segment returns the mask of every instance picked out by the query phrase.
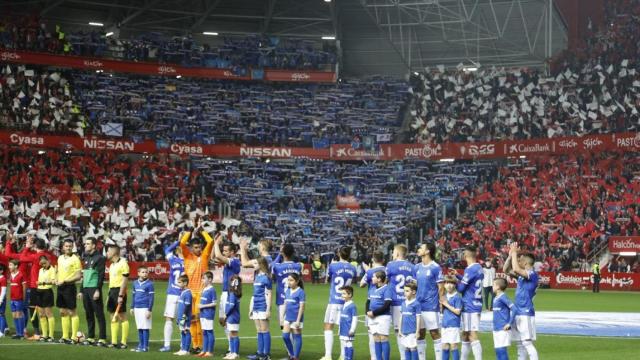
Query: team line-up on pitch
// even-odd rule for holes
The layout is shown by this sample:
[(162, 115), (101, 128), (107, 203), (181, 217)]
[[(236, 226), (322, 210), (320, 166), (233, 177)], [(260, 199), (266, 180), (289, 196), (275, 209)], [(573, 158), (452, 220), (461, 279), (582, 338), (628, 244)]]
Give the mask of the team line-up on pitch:
[[(356, 279), (356, 269), (350, 262), (350, 247), (343, 247), (327, 270), (327, 280), (331, 286), (324, 322), (325, 353), (321, 360), (331, 359), (334, 339), (333, 327), (338, 325), (341, 359), (353, 360), (358, 308), (363, 309), (369, 336), (369, 357), (379, 360), (390, 359), (389, 335), (397, 335), (399, 358), (403, 360), (425, 360), (427, 332), (432, 339), (435, 359), (467, 359), (472, 353), (475, 359), (482, 359), (482, 348), (478, 335), (482, 307), (483, 269), (476, 260), (478, 250), (473, 246), (466, 247), (464, 254), (467, 266), (462, 277), (453, 270), (446, 276), (435, 260), (435, 244), (427, 243), (417, 249), (422, 262), (415, 265), (406, 260), (407, 247), (396, 244), (390, 261), (385, 266), (382, 252), (376, 251), (359, 285), (367, 290), (367, 301), (362, 308), (354, 303), (352, 282)], [(283, 243), (276, 258), (270, 258), (271, 243), (265, 240), (258, 243), (259, 257), (250, 260), (246, 240), (238, 246), (218, 236), (214, 239), (197, 225), (197, 231), (183, 233), (179, 240), (165, 247), (165, 254), (171, 268), (166, 296), (163, 352), (169, 352), (174, 322), (180, 331), (181, 343), (176, 355), (213, 356), (215, 312), (228, 340), (228, 350), (223, 359), (239, 359), (240, 302), (242, 297), (242, 280), (239, 274), (242, 267), (255, 269), (249, 316), (255, 323), (258, 332), (255, 359), (270, 359), (271, 347), (270, 319), (273, 286), (283, 342), (290, 359), (300, 359), (302, 353), (305, 303), (306, 299), (302, 277), (303, 265), (295, 261), (294, 245)], [(8, 262), (11, 298), (10, 307), (16, 331), (13, 340), (26, 337), (27, 320), (31, 321), (38, 341), (53, 342), (56, 322), (52, 309), (54, 302), (53, 287), (58, 288), (55, 304), (60, 310), (62, 336), (57, 342), (126, 349), (129, 331), (127, 285), (131, 282), (130, 314), (134, 317), (139, 339), (135, 352), (148, 352), (155, 292), (147, 267), (139, 265), (136, 280), (130, 280), (129, 267), (117, 244), (107, 243), (106, 257), (96, 249), (96, 239), (85, 239), (82, 259), (73, 252), (73, 240), (64, 241), (60, 257), (53, 256), (43, 240), (28, 237), (21, 251), (14, 250), (14, 238), (10, 235), (0, 262)], [(520, 254), (513, 243), (503, 271), (518, 280), (514, 303), (504, 293), (508, 282), (503, 278), (493, 279), (493, 335), (497, 359), (508, 359), (507, 350), (513, 340), (516, 344), (519, 358), (537, 359), (534, 301), (539, 276), (533, 269), (534, 258), (528, 254)], [(213, 274), (209, 269), (209, 259), (223, 265), (222, 291), (219, 298), (213, 286)], [(7, 279), (0, 274), (2, 293), (0, 328), (3, 336), (9, 328), (3, 313)], [(87, 320), (86, 338), (79, 328), (79, 318), (76, 311), (77, 300), (82, 300)], [(109, 288), (106, 307), (109, 314), (105, 317), (102, 291), (107, 261), (109, 259)], [(110, 323), (111, 341), (107, 343), (106, 330), (107, 319)]]

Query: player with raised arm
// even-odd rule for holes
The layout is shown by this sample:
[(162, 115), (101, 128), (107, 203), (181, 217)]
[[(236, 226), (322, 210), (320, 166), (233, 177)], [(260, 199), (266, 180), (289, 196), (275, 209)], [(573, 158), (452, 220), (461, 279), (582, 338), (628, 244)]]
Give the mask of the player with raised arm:
[[(165, 321), (163, 334), (164, 342), (163, 347), (158, 351), (163, 352), (170, 352), (170, 345), (173, 329), (173, 323), (176, 316), (177, 306), (180, 295), (182, 291), (178, 283), (180, 277), (184, 272), (184, 259), (182, 255), (181, 247), (179, 247), (180, 241), (177, 240), (164, 248), (165, 257), (169, 264), (170, 269), (169, 276), (169, 280), (166, 292), (166, 300), (164, 312)], [(188, 236), (188, 234), (183, 234), (183, 236)]]
[(282, 330), (284, 320), (285, 304), (285, 293), (288, 288), (288, 280), (289, 275), (294, 274), (301, 275), (303, 267), (301, 263), (294, 262), (295, 250), (292, 244), (283, 244), (279, 253), (272, 263), (271, 269), (276, 288), (276, 305), (278, 306), (279, 324)]
[(421, 306), (421, 315), (422, 319), (420, 333), (417, 343), (418, 354), (420, 360), (426, 360), (426, 332), (428, 330), (433, 341), (435, 357), (436, 360), (441, 360), (441, 336), (440, 331), (441, 319), (440, 315), (441, 313), (440, 298), (444, 295), (443, 278), (441, 267), (435, 260), (436, 248), (434, 243), (421, 244), (417, 251), (417, 255), (421, 257), (421, 263), (416, 264), (414, 268), (414, 277), (418, 285), (417, 298)]
[[(203, 287), (202, 282), (202, 276), (208, 269), (208, 264), (212, 251), (214, 241), (208, 233), (201, 228), (200, 221), (197, 221), (193, 234), (185, 232), (180, 241), (180, 246), (184, 260), (184, 273), (189, 278), (188, 286), (191, 291), (192, 300), (190, 303), (192, 307), (190, 328), (190, 337), (193, 344), (193, 353), (199, 353), (202, 349), (203, 337), (197, 304), (199, 304), (199, 298)], [(193, 235), (198, 233), (200, 236)]]
[(407, 247), (403, 244), (396, 244), (392, 253), (392, 261), (387, 264), (386, 271), (389, 285), (394, 293), (392, 300), (391, 309), (392, 320), (397, 339), (397, 344), (401, 360), (405, 360), (405, 349), (399, 335), (399, 326), (402, 315), (402, 305), (405, 299), (404, 292), (404, 285), (413, 279), (414, 271), (414, 265), (405, 259), (408, 251)]
[(258, 246), (261, 256), (256, 259), (250, 259), (248, 255), (248, 243), (245, 239), (240, 242), (240, 256), (243, 267), (255, 269), (254, 289), (254, 293), (250, 300), (249, 313), (249, 318), (254, 320), (258, 337), (258, 349), (255, 355), (250, 355), (248, 358), (252, 360), (270, 358), (271, 340), (271, 335), (269, 329), (269, 324), (271, 305), (271, 291), (272, 287), (270, 270), (272, 261), (269, 251), (271, 247), (271, 243), (267, 240), (263, 240), (259, 242)]
[[(326, 309), (324, 321), (324, 330), (325, 354), (320, 360), (332, 360), (333, 336), (333, 331), (334, 325), (338, 325), (340, 320), (340, 313), (344, 304), (340, 289), (344, 286), (350, 285), (356, 276), (356, 269), (353, 265), (349, 263), (351, 252), (351, 247), (343, 246), (338, 250), (339, 261), (333, 262), (329, 265), (327, 273), (327, 278), (330, 285), (330, 290), (329, 303)], [(343, 349), (341, 349), (341, 358), (344, 358)]]
[(510, 249), (509, 256), (505, 262), (503, 269), (504, 273), (512, 277), (517, 278), (517, 286), (515, 296), (515, 325), (511, 332), (512, 339), (516, 342), (518, 355), (518, 359), (523, 360), (528, 356), (530, 360), (538, 360), (538, 354), (533, 342), (536, 340), (535, 315), (533, 300), (535, 296), (539, 278), (538, 274), (534, 271), (533, 266), (535, 259), (530, 253), (518, 255), (518, 248), (517, 243), (512, 243)]
[(451, 269), (449, 274), (458, 276), (459, 282), (456, 288), (463, 298), (462, 325), (462, 336), (461, 359), (464, 360), (468, 359), (470, 352), (472, 352), (475, 360), (482, 360), (482, 347), (478, 335), (480, 327), (480, 319), (483, 305), (482, 292), (484, 273), (481, 265), (477, 261), (477, 247), (474, 245), (468, 245), (464, 251), (464, 258), (467, 264), (463, 276), (457, 275), (455, 269)]
[[(370, 267), (363, 263), (363, 267), (365, 270), (365, 274), (362, 278), (359, 284), (361, 288), (367, 287), (367, 295), (369, 296), (376, 287), (372, 282), (373, 276), (377, 271), (386, 271), (386, 268), (384, 264), (384, 255), (381, 251), (377, 250), (372, 253), (372, 263)], [(367, 329), (369, 341), (369, 347), (370, 359), (375, 360), (375, 343), (373, 335), (368, 325), (368, 317), (365, 317), (365, 325)]]
[[(220, 309), (227, 309), (227, 304), (226, 303), (229, 296), (229, 290), (230, 278), (235, 275), (239, 275), (241, 268), (241, 261), (237, 256), (237, 249), (235, 244), (230, 242), (222, 243), (222, 236), (218, 236), (215, 241), (214, 247), (214, 251), (212, 255), (212, 260), (224, 265), (223, 269), (222, 290), (220, 300)], [(232, 352), (231, 341), (228, 328), (225, 326), (225, 333), (229, 341), (228, 354)], [(219, 321), (221, 321), (224, 316), (224, 310), (219, 313)]]

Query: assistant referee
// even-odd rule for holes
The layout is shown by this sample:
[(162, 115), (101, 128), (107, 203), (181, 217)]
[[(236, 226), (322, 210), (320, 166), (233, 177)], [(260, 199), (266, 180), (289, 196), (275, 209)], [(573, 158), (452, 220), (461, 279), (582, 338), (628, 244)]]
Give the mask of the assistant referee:
[(63, 241), (62, 254), (57, 261), (58, 268), (57, 277), (57, 292), (56, 305), (60, 310), (62, 330), (62, 336), (59, 342), (69, 344), (75, 344), (80, 322), (76, 311), (77, 305), (76, 299), (77, 293), (76, 282), (82, 278), (82, 265), (79, 257), (73, 253), (74, 241), (68, 238)]
[[(109, 244), (107, 251), (107, 256), (110, 262), (109, 271), (109, 291), (107, 305), (107, 309), (110, 314), (111, 326), (111, 344), (107, 345), (111, 348), (126, 349), (129, 330), (129, 324), (126, 311), (127, 292), (126, 287), (129, 274), (129, 267), (127, 261), (120, 256), (120, 247), (115, 244)], [(120, 343), (118, 343), (118, 333), (122, 326), (122, 335)]]

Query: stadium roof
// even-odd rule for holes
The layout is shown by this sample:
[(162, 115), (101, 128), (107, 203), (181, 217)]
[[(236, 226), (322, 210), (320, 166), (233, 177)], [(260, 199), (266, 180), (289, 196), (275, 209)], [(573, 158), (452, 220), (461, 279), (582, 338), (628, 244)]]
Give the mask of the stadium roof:
[(551, 0), (271, 0), (6, 0), (0, 0), (0, 12), (7, 14), (39, 14), (50, 22), (67, 26), (90, 28), (88, 22), (103, 23), (105, 31), (113, 31), (122, 37), (141, 32), (161, 31), (180, 36), (189, 33), (199, 36), (204, 32), (215, 32), (223, 35), (264, 33), (270, 35), (300, 37), (319, 40), (324, 36), (336, 36), (342, 55), (341, 71), (348, 75), (386, 74), (400, 76), (440, 64), (453, 67), (461, 63), (468, 66), (543, 66), (545, 59), (567, 46), (566, 24)]

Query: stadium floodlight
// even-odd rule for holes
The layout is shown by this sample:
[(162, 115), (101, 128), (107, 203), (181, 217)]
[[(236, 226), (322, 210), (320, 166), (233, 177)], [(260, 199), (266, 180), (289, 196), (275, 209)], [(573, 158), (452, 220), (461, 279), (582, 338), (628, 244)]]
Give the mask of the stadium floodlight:
[(322, 40), (334, 40), (336, 39), (335, 36), (322, 36)]
[(177, 75), (176, 78), (179, 79), (182, 77), (181, 75)]
[(333, 0), (324, 0), (324, 2), (329, 3)]
[(526, 155), (520, 155), (519, 159), (520, 158), (521, 159), (525, 159), (526, 157)]
[(90, 22), (88, 23), (90, 26), (103, 27), (104, 25), (104, 24), (99, 22)]
[(114, 35), (114, 33), (112, 30), (111, 32), (107, 32), (105, 35), (106, 37), (110, 37), (110, 36)]
[(453, 158), (444, 158), (439, 160), (441, 161), (439, 162), (453, 162), (456, 160)]
[(218, 32), (210, 32), (206, 31), (202, 33), (203, 35), (212, 36), (217, 36), (219, 35)]

